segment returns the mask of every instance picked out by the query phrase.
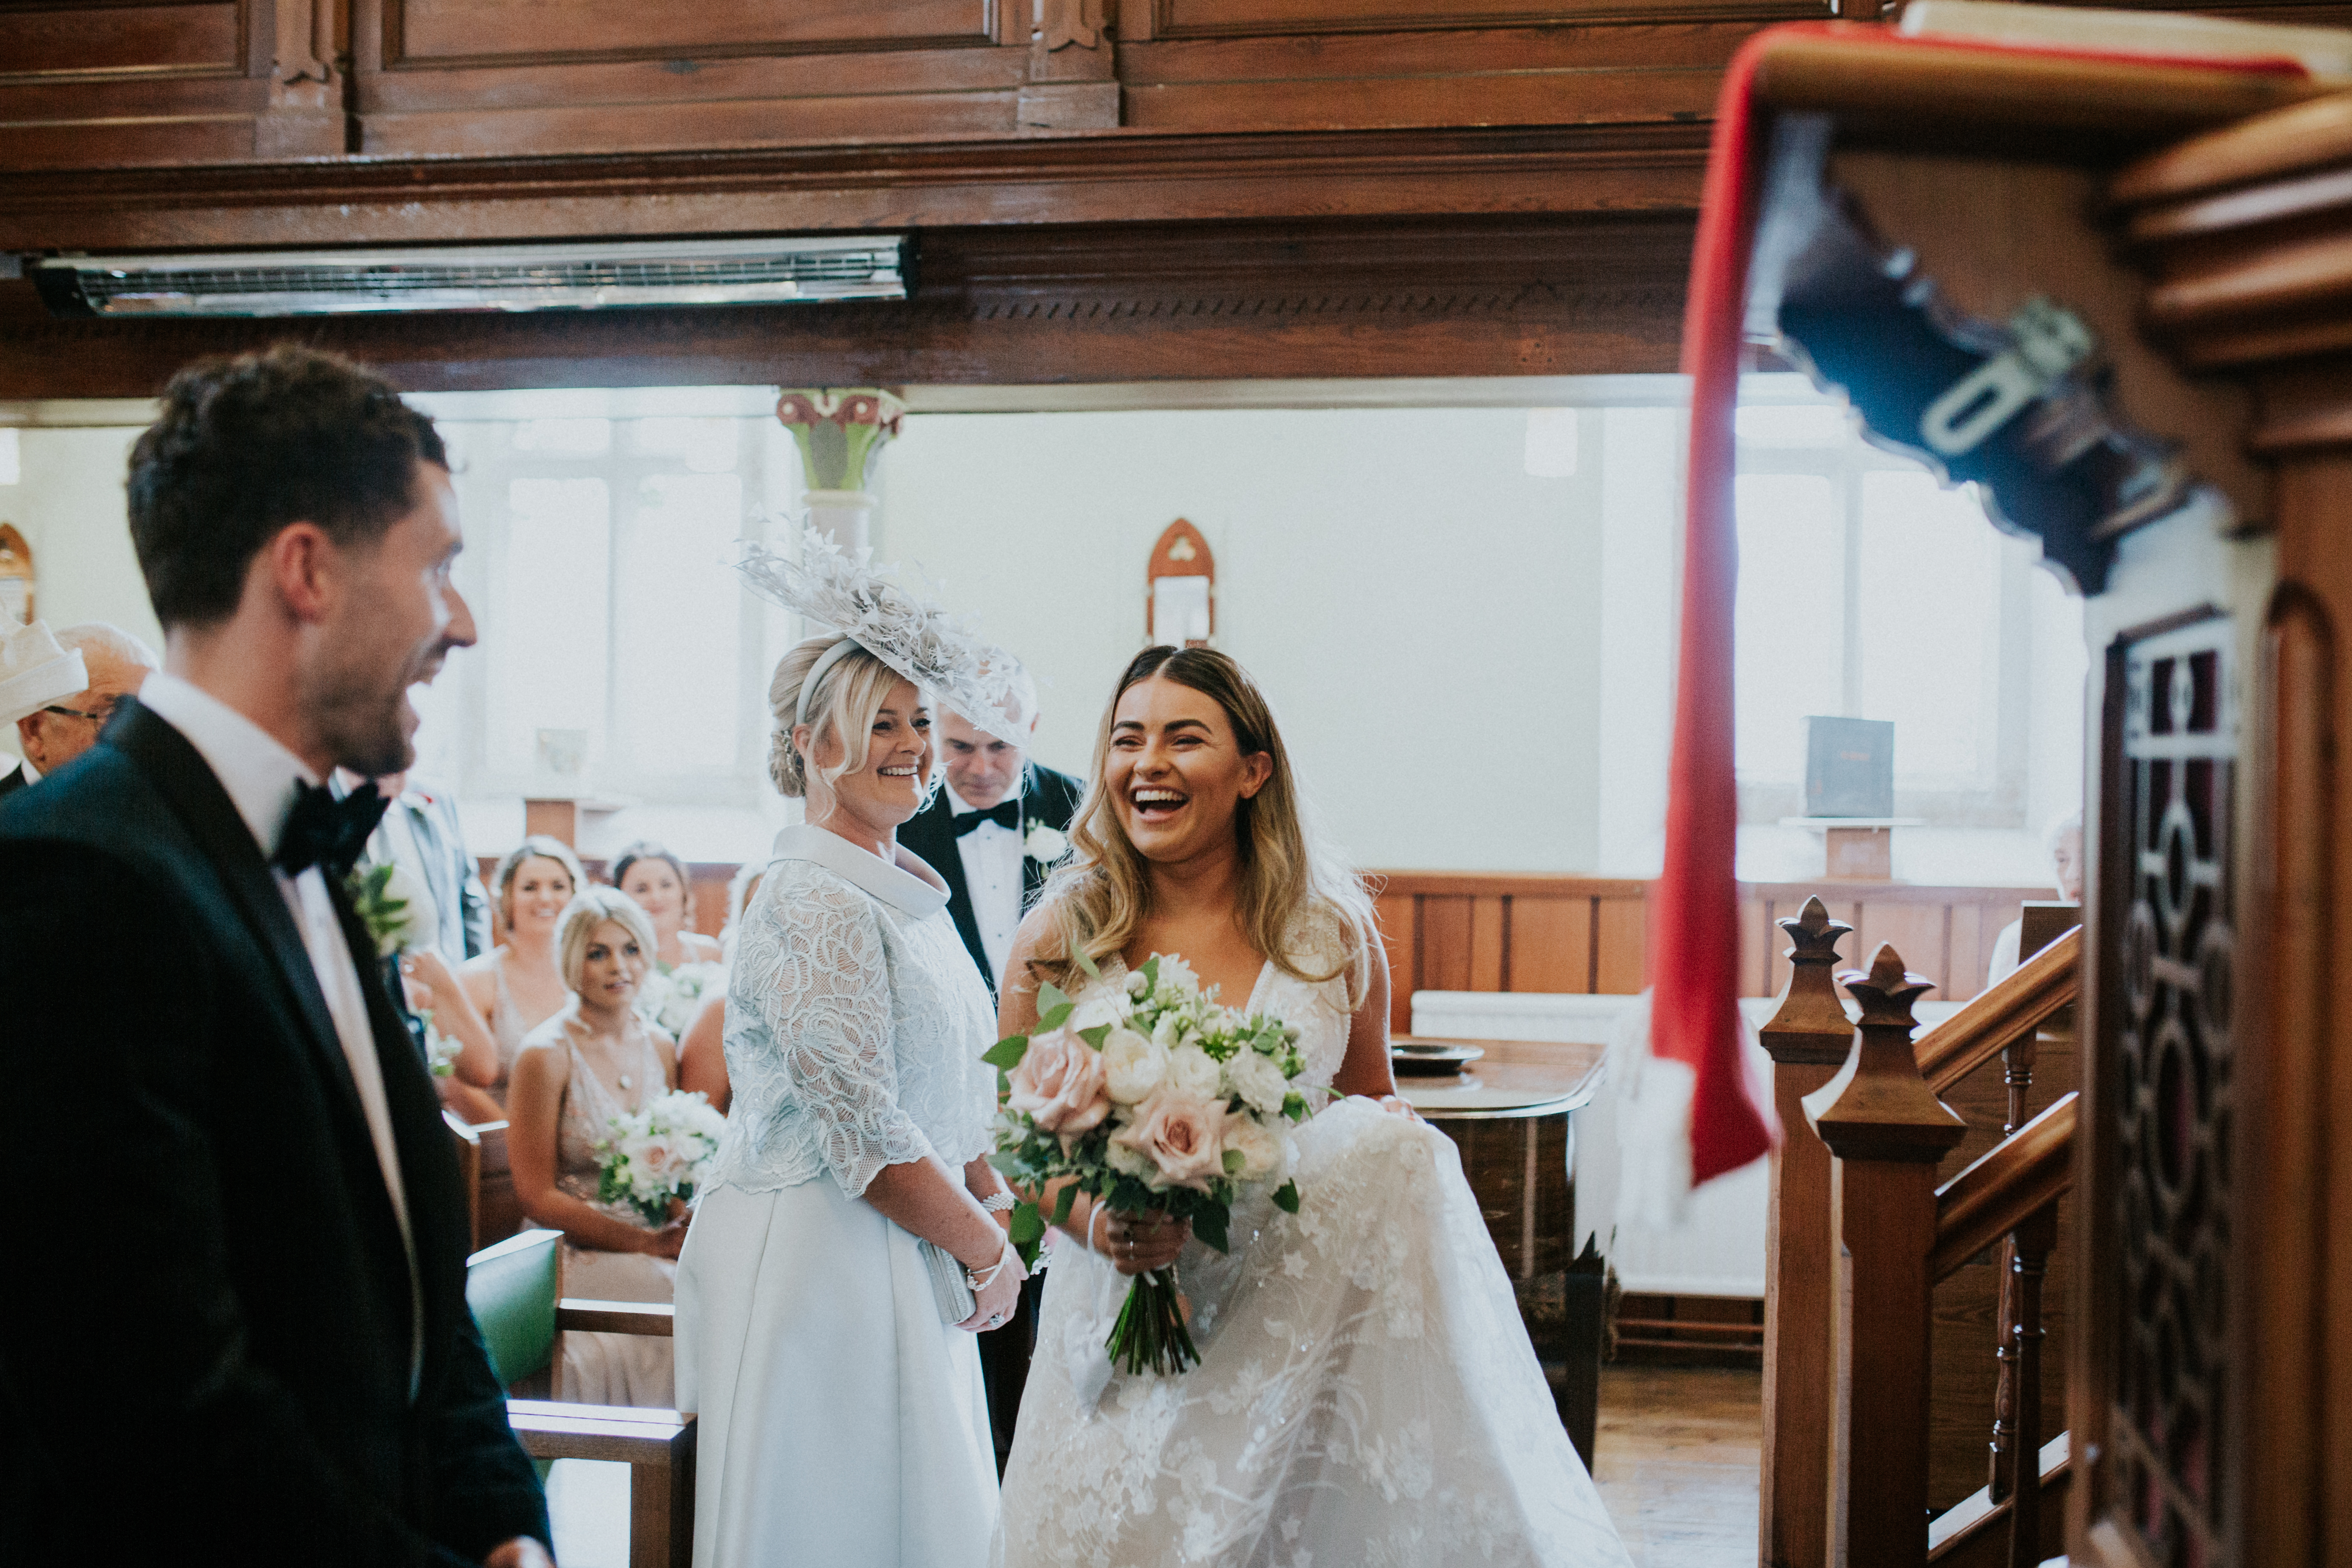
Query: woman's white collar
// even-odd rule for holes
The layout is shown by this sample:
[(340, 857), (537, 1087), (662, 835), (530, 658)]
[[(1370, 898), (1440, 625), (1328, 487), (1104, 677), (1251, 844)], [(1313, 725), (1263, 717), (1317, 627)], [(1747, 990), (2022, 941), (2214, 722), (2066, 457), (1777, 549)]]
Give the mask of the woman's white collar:
[(915, 918), (925, 918), (946, 908), (950, 894), (827, 830), (804, 825), (796, 825), (781, 829), (772, 846), (774, 858), (805, 860), (836, 874), (862, 890)]

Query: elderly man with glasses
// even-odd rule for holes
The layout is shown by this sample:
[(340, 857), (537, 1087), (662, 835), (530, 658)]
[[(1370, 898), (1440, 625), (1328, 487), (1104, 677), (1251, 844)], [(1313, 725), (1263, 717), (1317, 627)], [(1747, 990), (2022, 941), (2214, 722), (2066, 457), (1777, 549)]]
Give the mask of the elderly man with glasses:
[(91, 748), (121, 697), (134, 693), (159, 661), (154, 650), (135, 636), (108, 623), (95, 622), (63, 627), (55, 633), (56, 643), (68, 655), (79, 653), (88, 686), (16, 719), (22, 760), (15, 771), (0, 777), (0, 798), (59, 770)]

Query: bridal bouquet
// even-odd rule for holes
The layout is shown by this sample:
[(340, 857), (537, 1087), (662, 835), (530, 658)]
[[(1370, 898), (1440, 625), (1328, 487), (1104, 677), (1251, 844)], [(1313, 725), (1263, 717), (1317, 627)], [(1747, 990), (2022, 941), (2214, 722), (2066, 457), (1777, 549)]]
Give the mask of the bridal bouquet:
[[(1221, 1251), (1226, 1249), (1231, 1206), (1244, 1185), (1280, 1181), (1273, 1200), (1290, 1213), (1299, 1208), (1287, 1128), (1307, 1115), (1307, 1100), (1292, 1085), (1303, 1068), (1296, 1030), (1276, 1017), (1221, 1007), (1178, 955), (1154, 955), (1118, 989), (1097, 987), (1079, 1005), (1050, 983), (1040, 987), (1036, 1031), (1001, 1041), (984, 1058), (1003, 1074), (1004, 1101), (994, 1126), (993, 1164), (1015, 1185), (1035, 1193), (1064, 1180), (1050, 1220), (1036, 1202), (1020, 1202), (1012, 1213), (1011, 1238), (1032, 1265), (1047, 1225), (1066, 1222), (1079, 1190), (1121, 1214), (1160, 1210), (1191, 1222), (1194, 1236)], [(1106, 1345), (1113, 1362), (1130, 1372), (1180, 1373), (1201, 1359), (1189, 1333), (1173, 1267), (1136, 1277)], [(1080, 969), (1099, 981), (1096, 966), (1080, 952)]]
[(617, 1115), (610, 1121), (612, 1136), (596, 1145), (601, 1165), (599, 1201), (633, 1207), (648, 1225), (660, 1226), (667, 1219), (672, 1200), (688, 1200), (705, 1177), (724, 1130), (724, 1119), (703, 1093), (671, 1090), (654, 1099), (640, 1110)]
[(666, 969), (656, 967), (647, 973), (639, 993), (635, 1009), (643, 1019), (662, 1028), (675, 1038), (680, 1038), (691, 1024), (710, 987), (725, 984), (725, 965), (709, 961), (685, 963)]

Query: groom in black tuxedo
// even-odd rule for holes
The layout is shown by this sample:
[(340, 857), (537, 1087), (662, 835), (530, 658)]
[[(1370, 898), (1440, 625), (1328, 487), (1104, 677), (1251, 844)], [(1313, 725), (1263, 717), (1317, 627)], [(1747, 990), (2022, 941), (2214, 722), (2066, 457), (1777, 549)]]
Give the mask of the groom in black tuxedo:
[(545, 1506), (464, 1300), (467, 1218), (454, 1159), (427, 1071), (399, 1026), (341, 881), (383, 807), (371, 787), (339, 804), (322, 785), (338, 764), (372, 778), (407, 767), (417, 718), (405, 695), (475, 635), (448, 575), (461, 541), (445, 449), (432, 425), (380, 379), (332, 355), (283, 347), (182, 371), (133, 452), (128, 489), (132, 542), (167, 643), (164, 666), (51, 784), (0, 803), (0, 989), (13, 1010), (0, 1045), (18, 1171), (38, 1173), (48, 1217), (0, 1295), (0, 1563), (547, 1564)]
[[(937, 725), (946, 781), (926, 809), (900, 827), (898, 841), (935, 868), (949, 886), (950, 913), (992, 997), (998, 993), (1017, 927), (1042, 889), (1046, 869), (1084, 795), (1080, 780), (1029, 762), (1025, 749), (999, 739), (950, 710), (940, 710)], [(1020, 1307), (1004, 1327), (978, 1335), (1000, 1473), (1009, 1455), (1032, 1351), (1042, 1282), (1034, 1278), (1023, 1289)], [(1039, 710), (1034, 683), (1026, 671), (1015, 667), (1009, 710), (1026, 734), (1034, 734)]]

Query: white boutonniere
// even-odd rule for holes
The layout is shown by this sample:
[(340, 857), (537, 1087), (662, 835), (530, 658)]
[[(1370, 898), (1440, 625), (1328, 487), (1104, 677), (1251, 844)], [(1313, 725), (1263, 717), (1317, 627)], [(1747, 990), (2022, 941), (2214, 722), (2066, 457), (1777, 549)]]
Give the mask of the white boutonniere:
[(438, 931), (438, 916), (428, 889), (395, 862), (357, 867), (346, 879), (346, 889), (357, 915), (377, 945), (378, 956), (387, 958), (404, 950), (428, 943)]
[(1044, 865), (1049, 865), (1063, 858), (1069, 851), (1069, 841), (1062, 832), (1049, 826), (1040, 823), (1030, 827), (1024, 841), (1025, 854)]

